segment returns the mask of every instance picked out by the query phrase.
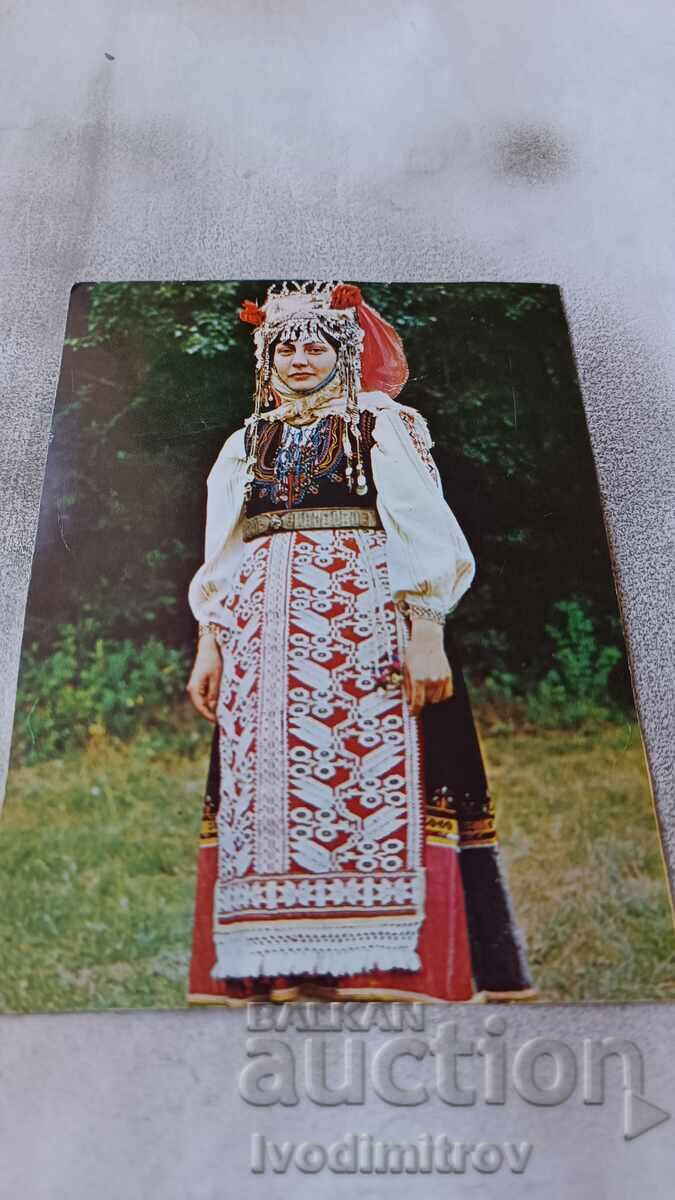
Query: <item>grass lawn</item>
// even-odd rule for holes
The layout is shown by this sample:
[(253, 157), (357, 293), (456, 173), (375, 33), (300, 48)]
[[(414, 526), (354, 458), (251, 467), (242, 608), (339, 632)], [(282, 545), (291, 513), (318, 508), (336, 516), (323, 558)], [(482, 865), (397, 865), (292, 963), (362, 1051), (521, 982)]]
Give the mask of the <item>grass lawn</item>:
[(519, 921), (526, 935), (532, 969), (543, 1000), (552, 1002), (665, 1000), (675, 998), (675, 937), (668, 885), (638, 726), (633, 724), (606, 726), (596, 731), (560, 731), (487, 738), (482, 742), (497, 809), (497, 822)]
[[(27, 1011), (184, 1006), (189, 955), (198, 829), (211, 730), (192, 720), (189, 727), (177, 726), (178, 749), (157, 751), (145, 735), (123, 746), (99, 737), (85, 750), (36, 766), (11, 770), (6, 808), (0, 822), (0, 868), (5, 886), (0, 923), (0, 1011)], [(670, 904), (637, 726), (610, 725), (592, 732), (522, 732), (482, 737), (508, 874), (520, 923), (526, 933), (533, 970), (544, 1001), (613, 1001), (674, 999), (675, 945)]]

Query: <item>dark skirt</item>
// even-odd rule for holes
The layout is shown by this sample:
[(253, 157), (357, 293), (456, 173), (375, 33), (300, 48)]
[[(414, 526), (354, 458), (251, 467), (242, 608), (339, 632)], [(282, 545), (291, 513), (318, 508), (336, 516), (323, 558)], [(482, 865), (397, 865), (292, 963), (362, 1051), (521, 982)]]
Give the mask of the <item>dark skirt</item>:
[(495, 827), (494, 804), (489, 792), (485, 769), (459, 654), (449, 623), (445, 624), (444, 647), (454, 676), (453, 696), (439, 704), (426, 704), (421, 715), (424, 733), (426, 790), (431, 808), (446, 807), (456, 815), (459, 827), (460, 861), (470, 944), (472, 971), (476, 990), (510, 997), (510, 993), (529, 992), (534, 986), (528, 965), (524, 940), (516, 922), (507, 883), (504, 875)]

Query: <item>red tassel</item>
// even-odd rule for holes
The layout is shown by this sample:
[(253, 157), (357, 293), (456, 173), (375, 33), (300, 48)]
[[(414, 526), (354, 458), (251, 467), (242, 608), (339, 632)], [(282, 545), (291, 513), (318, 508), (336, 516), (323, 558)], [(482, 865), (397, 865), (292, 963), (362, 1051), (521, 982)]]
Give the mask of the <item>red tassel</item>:
[(239, 312), (239, 319), (244, 322), (256, 326), (261, 325), (265, 319), (265, 315), (262, 309), (254, 302), (249, 300), (245, 300)]
[(362, 294), (357, 285), (341, 284), (335, 287), (332, 292), (330, 305), (331, 309), (359, 308), (363, 302)]

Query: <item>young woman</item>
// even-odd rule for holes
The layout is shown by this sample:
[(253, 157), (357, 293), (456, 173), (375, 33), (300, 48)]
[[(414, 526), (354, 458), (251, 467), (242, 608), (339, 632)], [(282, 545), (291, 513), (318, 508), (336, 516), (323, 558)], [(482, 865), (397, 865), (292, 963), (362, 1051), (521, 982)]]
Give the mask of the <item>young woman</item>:
[(256, 385), (254, 414), (226, 442), (208, 478), (205, 561), (190, 587), (190, 605), (199, 624), (199, 645), (188, 689), (197, 712), (216, 725), (202, 830), (189, 995), (191, 1002), (237, 1004), (251, 999), (384, 998), (443, 1000), (530, 998), (534, 993), (499, 864), (491, 803), (464, 684), (444, 625), (470, 584), (476, 567), (465, 537), (444, 499), (426, 424), (419, 413), (395, 400), (409, 375), (400, 338), (351, 285), (318, 282), (270, 289), (262, 308), (247, 300), (239, 315), (255, 327)]

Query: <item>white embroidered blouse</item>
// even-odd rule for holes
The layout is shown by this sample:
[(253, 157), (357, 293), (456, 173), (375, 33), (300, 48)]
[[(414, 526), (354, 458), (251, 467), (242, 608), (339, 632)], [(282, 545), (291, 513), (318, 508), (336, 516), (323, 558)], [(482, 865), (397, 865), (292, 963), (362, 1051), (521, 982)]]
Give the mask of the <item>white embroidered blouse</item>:
[[(430, 452), (432, 441), (423, 415), (377, 391), (359, 395), (359, 407), (375, 412), (371, 458), (373, 477), (377, 492), (376, 504), (386, 536), (386, 552), (392, 596), (397, 604), (418, 601), (442, 614), (452, 611), (469, 587), (475, 575), (475, 561), (462, 530), (444, 498), (440, 477)], [(204, 563), (189, 584), (189, 604), (199, 623), (217, 622), (222, 614), (222, 602), (235, 582), (247, 545), (242, 538), (246, 457), (243, 426), (227, 439), (209, 475), (206, 520)]]

